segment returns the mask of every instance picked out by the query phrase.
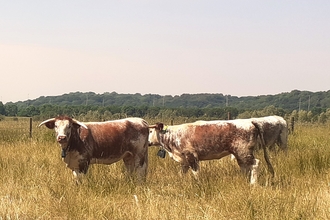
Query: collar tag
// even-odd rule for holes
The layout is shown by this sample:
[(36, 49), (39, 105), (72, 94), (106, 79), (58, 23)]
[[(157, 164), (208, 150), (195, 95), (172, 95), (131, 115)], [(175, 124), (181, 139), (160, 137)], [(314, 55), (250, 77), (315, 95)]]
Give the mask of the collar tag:
[(162, 157), (160, 158), (165, 158), (166, 154), (166, 151), (164, 149), (160, 149), (157, 154), (157, 156)]
[(66, 157), (66, 152), (63, 148), (62, 150), (61, 157), (64, 158)]
[(161, 133), (164, 134), (168, 131), (167, 130), (168, 126), (164, 126), (163, 130), (161, 130)]

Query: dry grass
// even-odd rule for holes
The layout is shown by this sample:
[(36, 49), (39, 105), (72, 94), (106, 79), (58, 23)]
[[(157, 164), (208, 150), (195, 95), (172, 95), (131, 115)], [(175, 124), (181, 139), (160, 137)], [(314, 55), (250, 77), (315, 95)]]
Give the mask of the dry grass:
[(330, 127), (326, 125), (297, 125), (295, 134), (289, 136), (289, 154), (270, 152), (271, 158), (276, 174), (274, 180), (270, 180), (261, 151), (256, 155), (262, 162), (258, 186), (252, 187), (248, 184), (247, 179), (242, 176), (236, 163), (227, 158), (220, 160), (202, 162), (200, 180), (195, 180), (190, 174), (182, 177), (179, 174), (180, 168), (179, 164), (167, 157), (163, 159), (156, 157), (158, 148), (150, 148), (149, 155), (149, 171), (146, 183), (140, 184), (125, 176), (125, 170), (122, 162), (108, 166), (104, 165), (92, 165), (82, 184), (78, 186), (74, 183), (70, 170), (66, 168), (60, 157), (61, 152), (54, 139), (53, 132), (44, 128), (33, 130), (33, 139), (29, 139), (28, 128), (28, 120), (0, 121), (0, 189), (0, 219), (183, 219), (330, 219), (330, 211), (330, 141), (329, 137)]

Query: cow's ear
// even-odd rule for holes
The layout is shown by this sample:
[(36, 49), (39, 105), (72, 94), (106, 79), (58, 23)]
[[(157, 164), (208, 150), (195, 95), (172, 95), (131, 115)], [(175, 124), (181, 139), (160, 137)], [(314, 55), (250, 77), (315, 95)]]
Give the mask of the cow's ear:
[(156, 124), (157, 130), (161, 130), (159, 131), (163, 130), (164, 126), (164, 124), (159, 122), (157, 123)]
[(39, 127), (43, 125), (44, 125), (48, 128), (50, 129), (54, 129), (55, 125), (55, 118), (50, 119), (46, 120), (42, 122), (37, 126)]
[(55, 121), (51, 121), (53, 122), (49, 122), (45, 123), (45, 126), (50, 129), (54, 129), (55, 125)]

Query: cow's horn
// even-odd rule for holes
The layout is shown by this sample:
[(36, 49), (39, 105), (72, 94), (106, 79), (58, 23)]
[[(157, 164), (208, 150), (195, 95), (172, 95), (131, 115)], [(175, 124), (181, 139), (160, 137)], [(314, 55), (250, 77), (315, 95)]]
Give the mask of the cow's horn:
[(46, 120), (40, 123), (38, 126), (39, 127), (48, 122), (56, 120), (54, 119), (56, 118), (52, 118), (47, 120)]
[(85, 129), (89, 129), (88, 128), (85, 124), (74, 119), (72, 119), (74, 123), (75, 123), (85, 128)]

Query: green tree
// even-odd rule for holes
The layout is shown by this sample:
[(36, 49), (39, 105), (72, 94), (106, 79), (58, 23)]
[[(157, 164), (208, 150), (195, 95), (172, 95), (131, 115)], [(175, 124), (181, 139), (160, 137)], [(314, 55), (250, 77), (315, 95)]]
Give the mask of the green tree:
[(312, 111), (308, 111), (307, 114), (307, 118), (309, 122), (314, 122), (315, 121), (314, 114), (313, 115)]
[(291, 113), (290, 118), (294, 118), (295, 121), (298, 121), (298, 111), (297, 110), (293, 110)]
[(318, 122), (320, 123), (324, 123), (322, 124), (326, 123), (327, 119), (327, 117), (325, 113), (324, 112), (320, 112), (322, 113), (318, 116)]
[(303, 110), (299, 110), (301, 111), (298, 111), (298, 121), (301, 122), (308, 122), (307, 111)]
[(29, 106), (26, 108), (20, 109), (17, 115), (23, 117), (30, 117), (38, 115), (40, 115), (40, 112), (38, 108), (34, 106)]
[(4, 115), (9, 116), (17, 116), (18, 112), (18, 108), (16, 104), (6, 104), (5, 106), (5, 110), (6, 114)]
[(122, 113), (128, 116), (136, 116), (135, 111), (136, 113), (136, 111), (135, 107), (131, 106), (123, 106), (122, 109), (121, 113)]
[(238, 114), (237, 118), (241, 119), (245, 119), (253, 117), (252, 116), (252, 112), (250, 111), (245, 111), (243, 112), (239, 114)]
[(0, 115), (5, 115), (6, 114), (5, 107), (1, 101), (0, 103)]
[(103, 119), (104, 121), (111, 120), (113, 117), (112, 113), (110, 111), (106, 110), (103, 115)]

